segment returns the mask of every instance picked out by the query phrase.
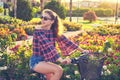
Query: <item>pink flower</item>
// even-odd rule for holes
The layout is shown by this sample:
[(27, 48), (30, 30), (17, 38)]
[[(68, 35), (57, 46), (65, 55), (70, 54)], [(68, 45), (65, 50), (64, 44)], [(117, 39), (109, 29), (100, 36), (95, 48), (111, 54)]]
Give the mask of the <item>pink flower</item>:
[(12, 48), (10, 48), (11, 51), (16, 52), (18, 49), (20, 45), (17, 45)]
[(113, 60), (114, 58), (115, 60), (119, 58), (117, 56), (113, 56)]
[(120, 64), (120, 62), (118, 62), (117, 65), (118, 67)]
[(106, 65), (110, 64), (109, 60), (108, 62), (107, 60), (105, 64)]

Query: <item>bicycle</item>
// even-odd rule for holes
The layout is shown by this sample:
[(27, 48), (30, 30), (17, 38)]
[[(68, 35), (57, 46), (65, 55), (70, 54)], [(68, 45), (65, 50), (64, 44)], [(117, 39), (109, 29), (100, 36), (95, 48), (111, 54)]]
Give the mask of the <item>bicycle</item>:
[[(71, 63), (73, 64), (77, 64), (77, 67), (80, 74), (80, 80), (96, 80), (100, 79), (101, 75), (102, 68), (105, 60), (107, 58), (103, 56), (102, 58), (98, 59), (92, 59), (94, 60), (90, 59), (90, 55), (92, 55), (88, 53), (83, 53), (82, 55), (76, 58), (71, 58)], [(36, 73), (40, 80), (46, 80), (45, 76), (42, 74), (38, 73), (34, 71), (32, 72)], [(93, 54), (92, 52), (93, 55), (99, 57), (98, 55), (100, 54), (96, 52), (94, 52)]]

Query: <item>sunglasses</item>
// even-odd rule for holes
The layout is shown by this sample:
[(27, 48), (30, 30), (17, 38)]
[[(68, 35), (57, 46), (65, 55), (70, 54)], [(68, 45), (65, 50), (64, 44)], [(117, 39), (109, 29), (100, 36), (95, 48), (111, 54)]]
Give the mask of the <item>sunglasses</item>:
[(40, 18), (45, 20), (45, 21), (49, 20), (53, 20), (45, 16), (41, 16)]

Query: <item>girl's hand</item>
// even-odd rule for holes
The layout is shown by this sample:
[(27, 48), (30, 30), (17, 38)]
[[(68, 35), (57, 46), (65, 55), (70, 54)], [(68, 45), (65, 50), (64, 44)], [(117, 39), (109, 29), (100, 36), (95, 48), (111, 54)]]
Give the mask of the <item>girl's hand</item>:
[(70, 64), (71, 63), (71, 59), (67, 57), (68, 58), (65, 58), (62, 62), (62, 64)]
[(64, 59), (62, 59), (61, 57), (57, 59), (59, 60), (56, 61), (58, 61), (62, 64), (70, 64), (71, 63), (71, 59), (67, 57)]
[(63, 62), (63, 59), (61, 57), (56, 60), (61, 63)]
[(82, 53), (90, 53), (90, 51), (88, 50), (83, 50)]
[(83, 53), (90, 53), (90, 51), (89, 50), (85, 50), (81, 48), (76, 49)]

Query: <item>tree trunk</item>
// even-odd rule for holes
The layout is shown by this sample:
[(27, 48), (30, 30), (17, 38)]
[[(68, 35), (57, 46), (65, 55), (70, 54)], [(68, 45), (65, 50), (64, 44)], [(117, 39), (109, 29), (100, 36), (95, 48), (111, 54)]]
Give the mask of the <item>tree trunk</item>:
[(40, 0), (40, 4), (41, 12), (43, 10), (44, 6), (44, 0)]
[(14, 16), (16, 19), (17, 15), (17, 0), (14, 0)]
[(57, 0), (60, 4), (61, 4), (61, 0)]
[(115, 17), (115, 25), (118, 19), (118, 0), (117, 0), (116, 4), (116, 8)]
[(72, 20), (72, 0), (70, 0), (70, 15), (69, 13), (70, 19), (70, 23)]

